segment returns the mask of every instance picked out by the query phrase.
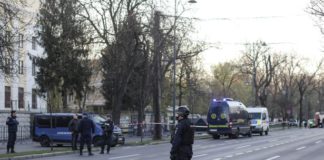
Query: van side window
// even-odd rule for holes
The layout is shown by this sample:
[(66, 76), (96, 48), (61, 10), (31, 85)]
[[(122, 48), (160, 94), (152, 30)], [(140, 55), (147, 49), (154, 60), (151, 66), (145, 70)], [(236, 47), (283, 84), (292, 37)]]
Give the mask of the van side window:
[(265, 120), (266, 118), (266, 114), (264, 112), (262, 115), (262, 119)]
[(68, 125), (70, 121), (72, 118), (73, 117), (67, 116), (58, 116), (60, 117), (56, 117), (56, 127), (65, 127), (63, 128), (68, 127)]
[[(50, 117), (46, 116), (39, 116), (41, 117), (37, 117), (37, 126), (40, 128), (50, 128), (51, 127), (50, 124), (51, 126), (50, 121)], [(54, 127), (54, 124), (53, 125)]]

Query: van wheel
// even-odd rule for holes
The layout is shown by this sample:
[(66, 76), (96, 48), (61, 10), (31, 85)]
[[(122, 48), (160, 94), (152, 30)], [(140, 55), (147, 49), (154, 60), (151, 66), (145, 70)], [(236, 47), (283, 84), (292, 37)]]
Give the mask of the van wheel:
[(220, 139), (220, 135), (216, 135), (218, 134), (214, 135), (213, 134), (213, 139)]
[(266, 132), (265, 130), (265, 135), (268, 135), (269, 128), (267, 128)]
[(43, 147), (49, 147), (50, 145), (50, 139), (46, 136), (41, 136), (40, 139), (40, 145)]

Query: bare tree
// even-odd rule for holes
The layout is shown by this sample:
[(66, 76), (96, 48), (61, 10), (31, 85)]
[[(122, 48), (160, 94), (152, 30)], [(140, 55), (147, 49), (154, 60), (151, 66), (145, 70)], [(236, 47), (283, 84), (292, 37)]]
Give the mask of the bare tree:
[(296, 81), (299, 94), (299, 101), (298, 99), (299, 105), (299, 124), (300, 128), (302, 126), (303, 114), (303, 105), (305, 93), (314, 85), (315, 85), (315, 78), (322, 67), (323, 59), (322, 59), (317, 66), (314, 72), (312, 73), (310, 73), (304, 68), (300, 65), (298, 67), (299, 72), (297, 73), (296, 77)]
[(271, 83), (273, 76), (278, 65), (282, 63), (284, 61), (279, 57), (281, 56), (277, 56), (270, 54), (270, 49), (266, 44), (266, 43), (261, 41), (257, 41), (257, 42), (250, 44), (247, 45), (245, 50), (243, 53), (241, 68), (241, 72), (244, 74), (251, 75), (253, 89), (254, 103), (253, 105), (258, 106), (256, 105), (266, 106), (267, 104), (267, 93), (268, 88)]
[(234, 62), (227, 62), (225, 63), (216, 65), (213, 69), (213, 75), (215, 79), (219, 84), (220, 82), (222, 92), (221, 92), (223, 97), (231, 97), (231, 88), (233, 84), (238, 77), (239, 71), (236, 66)]
[[(140, 48), (141, 40), (137, 34), (137, 31), (133, 29), (138, 27), (137, 22), (138, 18), (141, 13), (139, 7), (147, 0), (110, 0), (108, 1), (94, 0), (85, 1), (79, 0), (85, 11), (81, 16), (89, 22), (95, 32), (94, 38), (97, 43), (101, 44), (105, 51), (103, 55), (104, 66), (103, 79), (104, 85), (103, 92), (107, 102), (107, 106), (112, 107), (112, 112), (113, 120), (116, 124), (120, 124), (120, 118), (122, 103), (122, 101), (137, 61), (136, 55)], [(133, 24), (137, 25), (132, 27)]]
[(286, 57), (285, 58), (285, 62), (279, 65), (277, 71), (274, 76), (273, 86), (275, 89), (275, 91), (273, 91), (274, 99), (273, 98), (274, 103), (275, 103), (280, 106), (280, 111), (283, 118), (284, 121), (288, 118), (292, 118), (293, 108), (294, 110), (293, 106), (298, 103), (296, 103), (294, 97), (296, 94), (296, 85), (295, 81), (296, 75), (295, 75), (297, 70), (300, 65), (301, 60), (296, 56), (294, 55), (290, 55)]

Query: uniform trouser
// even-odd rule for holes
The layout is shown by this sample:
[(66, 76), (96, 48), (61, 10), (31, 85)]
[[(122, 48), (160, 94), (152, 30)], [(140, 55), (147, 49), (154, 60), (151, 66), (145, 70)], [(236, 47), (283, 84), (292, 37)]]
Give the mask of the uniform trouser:
[(105, 148), (106, 144), (107, 146), (107, 152), (109, 153), (111, 145), (112, 139), (112, 135), (111, 134), (109, 135), (104, 135), (103, 138), (104, 141), (102, 146), (101, 147), (101, 151), (103, 152)]
[(8, 135), (8, 139), (7, 146), (8, 148), (12, 148), (13, 149), (15, 144), (16, 138), (16, 132), (9, 132)]
[(81, 151), (82, 151), (85, 143), (87, 144), (88, 151), (91, 152), (91, 135), (81, 135), (80, 150)]
[(192, 149), (192, 145), (181, 145), (178, 150), (175, 156), (175, 159), (173, 160), (191, 160), (193, 154)]
[(74, 150), (78, 149), (77, 148), (78, 134), (77, 132), (72, 132), (72, 141), (71, 142), (73, 151)]

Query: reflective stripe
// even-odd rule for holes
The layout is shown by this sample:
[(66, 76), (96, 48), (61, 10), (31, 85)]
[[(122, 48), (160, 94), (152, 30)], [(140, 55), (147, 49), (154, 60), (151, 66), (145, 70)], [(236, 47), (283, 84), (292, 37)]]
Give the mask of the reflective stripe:
[(209, 128), (228, 128), (228, 126), (226, 125), (209, 125)]

